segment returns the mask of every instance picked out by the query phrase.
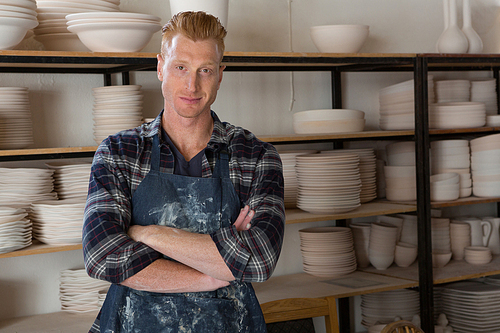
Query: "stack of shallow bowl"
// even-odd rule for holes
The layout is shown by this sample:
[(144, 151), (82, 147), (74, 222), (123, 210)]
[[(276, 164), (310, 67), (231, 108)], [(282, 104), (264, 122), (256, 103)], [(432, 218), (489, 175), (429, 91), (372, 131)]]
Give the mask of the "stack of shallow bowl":
[(359, 167), (361, 183), (360, 202), (365, 203), (370, 201), (376, 198), (377, 194), (376, 181), (376, 158), (375, 153), (373, 148), (360, 148), (356, 149), (339, 149), (335, 150), (321, 151), (322, 154), (329, 155), (352, 154), (357, 154), (360, 159)]
[(371, 264), (378, 270), (385, 270), (393, 263), (396, 244), (398, 236), (398, 229), (396, 226), (383, 222), (374, 222), (371, 224), (369, 248), (369, 259)]
[(30, 29), (35, 28), (38, 24), (36, 8), (36, 4), (34, 0), (0, 0), (0, 50), (7, 50), (15, 48), (25, 37)]
[[(379, 92), (380, 113), (379, 126), (382, 130), (403, 130), (414, 129), (415, 119), (415, 104), (414, 93), (415, 89), (413, 80), (409, 80), (381, 89)], [(428, 97), (429, 103), (434, 103), (434, 88), (432, 75), (428, 75)]]
[(299, 187), (297, 207), (310, 213), (327, 214), (334, 214), (343, 213), (354, 210), (360, 206), (361, 181), (359, 167), (359, 158), (357, 154), (344, 154), (337, 156), (333, 155), (314, 154), (296, 156), (296, 170)]
[(45, 164), (47, 167), (54, 170), (53, 179), (54, 177), (54, 189), (57, 193), (59, 199), (63, 200), (68, 199), (78, 199), (82, 201), (86, 201), (88, 190), (89, 178), (91, 167), (91, 163), (50, 162)]
[(26, 148), (34, 143), (33, 136), (33, 129), (30, 106), (28, 94), (28, 88), (22, 87), (0, 87), (0, 149), (17, 149)]
[(466, 102), (470, 101), (470, 89), (471, 85), (469, 80), (440, 80), (435, 82), (436, 100), (437, 103), (462, 102)]
[(318, 110), (311, 110), (298, 112), (293, 114), (293, 127), (296, 134), (326, 134), (339, 133), (360, 132), (364, 130), (365, 120), (364, 118), (365, 114), (363, 111), (344, 109), (320, 109)]
[(351, 229), (343, 227), (317, 227), (313, 228), (301, 229), (299, 233), (301, 244), (301, 250), (303, 261), (303, 268), (306, 273), (316, 276), (323, 277), (332, 277), (339, 276), (351, 273), (356, 270), (356, 258), (354, 250)]
[(496, 79), (492, 78), (493, 79), (485, 79), (481, 80), (477, 79), (471, 81), (470, 98), (471, 101), (484, 103), (486, 108), (486, 112), (487, 116), (493, 116), (498, 114), (497, 96), (496, 89)]
[(0, 253), (6, 253), (27, 247), (32, 244), (32, 224), (27, 218), (27, 213), (25, 209), (2, 206), (0, 209)]
[(458, 199), (460, 196), (460, 178), (459, 174), (455, 173), (443, 173), (441, 174), (437, 174), (430, 176), (430, 189), (431, 201), (452, 201)]
[(500, 134), (494, 134), (470, 140), (471, 154), (472, 191), (475, 196), (484, 197), (500, 197)]
[(471, 264), (478, 265), (482, 265), (490, 263), (492, 259), (492, 254), (491, 250), (487, 247), (477, 246), (468, 246), (470, 247), (465, 247), (464, 252), (465, 256), (464, 257), (465, 261)]
[(298, 184), (295, 167), (296, 163), (296, 156), (301, 155), (314, 153), (317, 151), (311, 150), (300, 150), (296, 151), (285, 151), (279, 152), (283, 167), (284, 187), (284, 202), (286, 208), (295, 208), (297, 205), (298, 188)]
[(114, 12), (119, 11), (119, 0), (59, 0), (55, 1), (51, 0), (37, 0), (37, 8), (39, 25), (34, 31), (36, 40), (40, 42), (44, 45), (46, 50), (59, 51), (89, 51), (89, 49), (83, 44), (75, 33), (68, 31), (66, 21), (66, 15), (74, 13), (79, 13), (99, 11)]
[(481, 127), (486, 124), (486, 109), (484, 103), (467, 101), (465, 102), (456, 102), (438, 103), (430, 105), (429, 112), (429, 128), (440, 129), (463, 128), (470, 128)]
[(161, 18), (152, 15), (126, 12), (91, 12), (72, 14), (66, 16), (67, 22), (67, 29), (72, 32), (76, 33), (81, 42), (89, 49), (94, 52), (138, 52), (144, 48), (152, 38), (153, 34), (161, 30)]
[(82, 242), (82, 228), (85, 203), (80, 200), (48, 200), (46, 201), (39, 201), (31, 203), (31, 217), (33, 225), (33, 237), (44, 243), (52, 245), (71, 244), (77, 244)]
[(367, 328), (371, 327), (377, 323), (382, 324), (387, 324), (393, 322), (395, 317), (401, 317), (402, 319), (411, 321), (414, 315), (420, 314), (419, 295), (418, 291), (406, 289), (401, 289), (399, 290), (387, 291), (361, 295), (361, 315), (362, 319), (361, 324)]
[(75, 313), (95, 312), (100, 309), (99, 301), (103, 292), (105, 295), (110, 286), (109, 282), (91, 278), (88, 275), (84, 269), (78, 269), (76, 270), (63, 270), (60, 274), (60, 291), (59, 295), (61, 303), (61, 310), (66, 312)]
[(142, 122), (142, 117), (143, 93), (140, 85), (123, 85), (121, 86), (110, 86), (95, 88), (92, 89), (94, 98), (93, 116), (94, 122), (94, 138), (96, 143), (100, 144), (106, 137), (122, 130), (138, 127)]

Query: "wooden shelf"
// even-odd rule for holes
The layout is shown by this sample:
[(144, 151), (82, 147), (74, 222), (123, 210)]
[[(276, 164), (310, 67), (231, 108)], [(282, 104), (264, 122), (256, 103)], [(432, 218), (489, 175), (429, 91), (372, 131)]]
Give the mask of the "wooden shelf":
[(81, 153), (91, 153), (96, 152), (97, 146), (89, 146), (85, 147), (74, 147), (52, 148), (39, 148), (27, 149), (5, 150), (0, 150), (0, 156), (16, 156), (39, 155), (47, 155), (58, 154)]
[(76, 250), (82, 250), (82, 244), (66, 245), (49, 245), (41, 243), (38, 241), (34, 240), (32, 245), (26, 248), (18, 250), (11, 252), (0, 254), (0, 258), (6, 258), (24, 256), (42, 254), (60, 252)]
[(61, 311), (61, 312), (14, 318), (6, 320), (0, 321), (0, 333), (50, 333), (61, 332), (65, 333), (82, 332), (88, 332), (97, 315), (97, 312), (84, 313), (80, 314), (75, 314)]

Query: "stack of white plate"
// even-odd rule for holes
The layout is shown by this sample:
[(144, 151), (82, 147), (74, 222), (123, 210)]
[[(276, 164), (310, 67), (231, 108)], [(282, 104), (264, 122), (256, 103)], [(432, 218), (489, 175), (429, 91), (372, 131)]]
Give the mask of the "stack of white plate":
[(500, 331), (500, 319), (497, 312), (500, 308), (500, 285), (487, 284), (476, 281), (460, 281), (442, 286), (441, 296), (441, 300), (443, 311), (446, 315), (449, 321), (449, 325), (453, 327), (453, 332), (464, 333), (496, 333)]
[(296, 156), (296, 169), (299, 186), (298, 199), (297, 204), (298, 208), (311, 213), (324, 214), (334, 214), (343, 213), (354, 210), (360, 206), (361, 181), (359, 167), (359, 158), (357, 154), (343, 154), (338, 156), (321, 154), (308, 154), (306, 155)]
[(314, 150), (299, 150), (295, 151), (285, 151), (279, 152), (283, 167), (284, 187), (284, 202), (286, 208), (295, 208), (297, 205), (298, 188), (298, 184), (295, 167), (296, 161), (296, 156), (301, 155), (308, 154), (317, 152)]
[(54, 190), (58, 193), (58, 198), (62, 200), (69, 199), (79, 199), (85, 201), (88, 193), (88, 186), (91, 167), (91, 163), (80, 163), (58, 162), (45, 163), (47, 167), (54, 170), (53, 179), (54, 177)]
[(53, 170), (34, 168), (0, 168), (0, 206), (10, 206), (14, 205), (17, 207), (28, 208), (32, 202), (43, 200), (57, 199), (57, 193), (53, 191)]
[(470, 101), (470, 87), (471, 85), (469, 80), (440, 80), (435, 82), (436, 98), (436, 103), (462, 102), (466, 102)]
[(353, 237), (355, 253), (358, 267), (363, 268), (370, 266), (369, 255), (369, 243), (370, 237), (371, 223), (365, 222), (359, 222), (357, 223), (350, 223), (349, 226), (351, 228)]
[(32, 211), (30, 215), (33, 223), (33, 237), (44, 243), (52, 245), (67, 244), (77, 244), (82, 242), (82, 228), (85, 203), (80, 200), (48, 200), (32, 203), (31, 207)]
[(416, 200), (416, 166), (392, 166), (388, 165), (384, 166), (384, 170), (386, 186), (386, 199), (392, 201), (411, 201)]
[(500, 197), (500, 134), (494, 134), (474, 139), (470, 141), (471, 153), (472, 192), (475, 196), (484, 197)]
[(388, 223), (382, 222), (374, 222), (371, 224), (369, 248), (369, 259), (371, 264), (378, 270), (385, 270), (393, 263), (395, 250), (399, 231), (397, 227)]
[(36, 8), (36, 3), (32, 0), (0, 0), (0, 49), (3, 50), (13, 49), (24, 39), (28, 31), (36, 27), (38, 24)]
[(122, 85), (120, 86), (109, 86), (94, 88), (92, 89), (94, 98), (93, 114), (94, 126), (94, 138), (96, 143), (99, 144), (107, 137), (120, 131), (137, 127), (142, 123), (142, 117), (143, 93), (140, 85)]
[(303, 261), (303, 268), (306, 273), (316, 276), (323, 277), (332, 277), (339, 276), (351, 273), (357, 268), (352, 235), (350, 228), (342, 227), (316, 227), (299, 230), (299, 234), (301, 243), (301, 250)]
[(27, 215), (26, 209), (6, 207), (0, 207), (0, 253), (5, 253), (24, 248), (32, 244), (32, 226), (30, 220), (27, 219)]
[(46, 50), (59, 51), (81, 51), (85, 52), (89, 50), (80, 40), (75, 33), (68, 31), (67, 26), (66, 15), (74, 13), (95, 12), (95, 11), (104, 12), (114, 12), (119, 11), (119, 0), (36, 0), (39, 25), (34, 31), (36, 40), (40, 42), (44, 45)]
[(373, 148), (360, 148), (356, 149), (341, 149), (335, 150), (321, 151), (322, 154), (329, 155), (354, 154), (358, 155), (360, 160), (359, 167), (361, 183), (360, 202), (363, 203), (369, 202), (377, 197), (376, 171), (376, 156)]
[(84, 269), (78, 269), (74, 270), (64, 270), (60, 272), (60, 290), (59, 295), (61, 303), (61, 310), (72, 313), (77, 313), (94, 312), (99, 310), (101, 306), (99, 302), (103, 295), (105, 295), (110, 286), (109, 282), (96, 279), (89, 277)]
[(429, 112), (429, 128), (438, 129), (465, 128), (483, 127), (486, 123), (486, 109), (484, 103), (467, 101), (465, 102), (458, 102), (438, 103), (430, 105)]
[[(380, 115), (379, 126), (382, 130), (403, 130), (414, 129), (415, 125), (415, 102), (414, 93), (415, 89), (414, 84), (414, 80), (409, 80), (381, 89), (379, 92)], [(429, 103), (434, 103), (434, 92), (433, 75), (428, 75), (428, 99)]]
[(481, 102), (485, 104), (486, 110), (486, 115), (497, 115), (498, 113), (497, 97), (496, 88), (496, 79), (485, 79), (481, 80), (477, 79), (471, 81), (470, 100), (476, 102)]
[(33, 129), (28, 92), (28, 88), (22, 87), (0, 87), (0, 149), (19, 149), (26, 148), (34, 143), (33, 136)]
[(412, 320), (413, 316), (420, 313), (419, 298), (419, 294), (417, 291), (406, 289), (400, 289), (402, 290), (387, 291), (361, 295), (361, 315), (362, 319), (361, 324), (367, 328), (373, 326), (378, 322), (380, 324), (387, 324), (393, 322), (395, 317), (400, 317), (404, 320)]
[(478, 265), (482, 265), (490, 263), (492, 259), (492, 254), (491, 250), (487, 247), (479, 246), (468, 246), (470, 247), (465, 247), (464, 252), (464, 258), (466, 262), (471, 264)]

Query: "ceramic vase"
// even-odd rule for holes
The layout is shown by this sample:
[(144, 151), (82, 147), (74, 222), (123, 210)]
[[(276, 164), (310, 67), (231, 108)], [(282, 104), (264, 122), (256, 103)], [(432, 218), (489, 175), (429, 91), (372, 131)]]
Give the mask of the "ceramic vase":
[[(446, 31), (448, 29), (449, 23), (449, 0), (443, 0), (443, 12), (444, 24), (444, 28), (443, 32)], [(439, 44), (441, 39), (443, 35), (443, 33), (442, 33), (436, 43), (436, 52), (439, 52)]]
[(187, 11), (203, 11), (215, 16), (219, 19), (222, 25), (227, 29), (228, 13), (228, 6), (229, 0), (169, 0), (171, 12), (172, 16), (180, 12)]
[(468, 40), (469, 47), (467, 52), (476, 54), (482, 52), (483, 48), (483, 43), (481, 39), (472, 26), (471, 11), (470, 0), (463, 0), (463, 24), (462, 31), (466, 36)]
[(458, 26), (457, 21), (457, 9), (456, 0), (443, 0), (445, 1), (449, 1), (449, 23), (448, 27), (444, 30), (439, 40), (438, 47), (438, 52), (443, 53), (467, 53), (468, 47), (468, 40), (466, 36)]

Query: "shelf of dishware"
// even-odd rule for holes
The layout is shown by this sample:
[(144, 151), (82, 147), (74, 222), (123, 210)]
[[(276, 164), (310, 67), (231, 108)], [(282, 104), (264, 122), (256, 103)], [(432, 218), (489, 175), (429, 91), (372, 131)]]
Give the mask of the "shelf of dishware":
[(89, 330), (97, 315), (97, 312), (93, 311), (88, 313), (73, 313), (61, 311), (52, 313), (29, 316), (13, 318), (0, 321), (0, 332), (5, 333), (32, 332), (42, 333), (63, 332), (86, 332)]
[(82, 244), (53, 245), (45, 244), (33, 239), (33, 244), (25, 248), (18, 250), (6, 253), (0, 254), (0, 259), (3, 258), (15, 257), (33, 255), (60, 252), (76, 250), (82, 250)]
[[(472, 279), (500, 274), (500, 255), (493, 255), (493, 259), (488, 264), (471, 264), (463, 260), (456, 260), (452, 259), (443, 267), (434, 267), (433, 272), (433, 284), (440, 284), (453, 282)], [(394, 278), (407, 279), (418, 282), (418, 262), (415, 262), (408, 267), (399, 267), (394, 264), (384, 270), (378, 270), (372, 266), (359, 269), (364, 272), (381, 275)]]
[[(500, 197), (481, 197), (472, 196), (466, 197), (461, 198), (451, 201), (431, 201), (431, 208), (437, 209), (447, 207), (461, 206), (466, 205), (470, 205), (488, 203), (496, 203), (500, 202)], [(398, 204), (403, 204), (416, 205), (416, 201), (411, 201), (403, 202), (393, 201), (393, 203)]]

